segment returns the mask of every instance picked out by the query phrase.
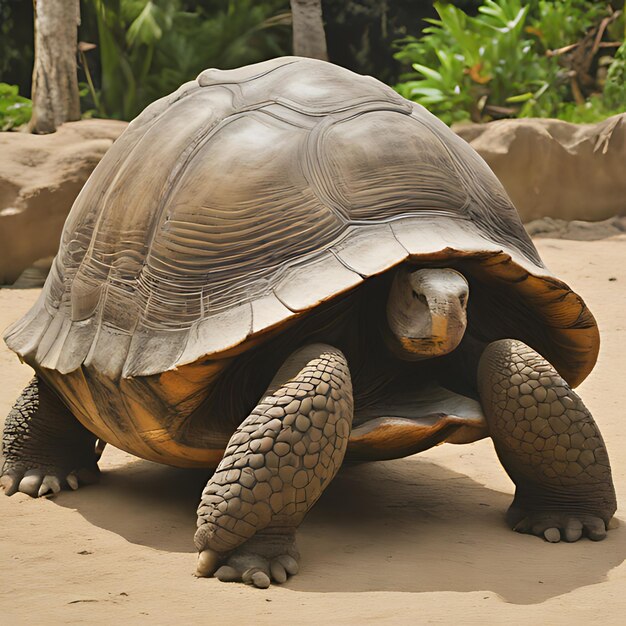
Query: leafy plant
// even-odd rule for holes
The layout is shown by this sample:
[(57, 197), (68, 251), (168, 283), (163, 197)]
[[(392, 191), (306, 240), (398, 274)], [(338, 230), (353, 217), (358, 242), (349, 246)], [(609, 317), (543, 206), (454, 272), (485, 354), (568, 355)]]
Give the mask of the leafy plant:
[(584, 104), (579, 105), (574, 102), (567, 102), (559, 104), (559, 109), (556, 115), (559, 119), (572, 123), (582, 124), (599, 122), (611, 116), (624, 112), (624, 105), (612, 107), (607, 106), (603, 98), (599, 96), (592, 96)]
[(283, 54), (288, 44), (288, 27), (290, 15), (285, 9), (287, 0), (267, 0), (261, 3), (250, 0), (230, 0), (220, 3), (222, 8), (207, 15), (200, 6), (193, 11), (187, 11), (180, 0), (88, 0), (88, 4), (97, 16), (100, 74), (99, 89), (88, 89), (89, 104), (102, 116), (131, 120), (150, 102), (172, 91), (207, 67), (231, 68)]
[(485, 111), (501, 109), (504, 115), (511, 110), (511, 105), (522, 104), (526, 115), (549, 111), (558, 97), (559, 88), (556, 61), (536, 54), (533, 49), (533, 42), (525, 31), (529, 8), (517, 0), (487, 0), (478, 8), (479, 16), (471, 17), (456, 7), (438, 2), (434, 4), (440, 20), (427, 20), (433, 25), (424, 31), (425, 35), (421, 40), (409, 41), (396, 56), (399, 60), (410, 60), (419, 79), (396, 86), (400, 93), (426, 106), (448, 123), (470, 117), (475, 121), (482, 119)]
[(616, 53), (614, 59), (609, 68), (603, 94), (604, 102), (607, 107), (619, 108), (623, 109), (626, 105), (626, 41), (620, 47)]
[(550, 0), (535, 0), (527, 31), (537, 37), (545, 50), (554, 50), (577, 42), (592, 27), (608, 14), (607, 4), (585, 0), (561, 0), (557, 2)]
[(27, 123), (30, 119), (32, 110), (32, 104), (30, 100), (19, 95), (17, 86), (4, 83), (0, 83), (0, 131), (7, 131)]
[[(414, 72), (403, 76), (403, 81), (395, 87), (402, 95), (424, 105), (448, 124), (461, 120), (485, 121), (495, 117), (530, 116), (586, 115), (591, 107), (598, 108), (597, 100), (590, 100), (590, 107), (562, 106), (573, 100), (570, 83), (571, 71), (559, 64), (559, 56), (546, 53), (553, 48), (577, 43), (586, 32), (610, 12), (608, 5), (581, 0), (565, 0), (561, 2), (506, 0), (484, 0), (474, 18), (451, 4), (436, 2), (434, 6), (440, 19), (425, 20), (431, 24), (420, 39), (410, 38), (398, 42), (399, 49), (394, 58), (411, 65)], [(615, 65), (613, 84), (616, 97), (602, 109), (611, 110), (626, 102), (618, 87), (624, 84)]]

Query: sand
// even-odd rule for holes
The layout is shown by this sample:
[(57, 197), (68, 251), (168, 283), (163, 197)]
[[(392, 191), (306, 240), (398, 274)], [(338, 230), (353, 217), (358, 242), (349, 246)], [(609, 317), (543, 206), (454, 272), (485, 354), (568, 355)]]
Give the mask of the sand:
[[(197, 500), (206, 477), (204, 472), (178, 470), (149, 463), (108, 447), (101, 462), (102, 484), (35, 501), (22, 494), (0, 499), (0, 621), (4, 624), (368, 624), (581, 624), (586, 623), (623, 624), (626, 617), (626, 522), (600, 543), (549, 544), (535, 537), (512, 533), (502, 518), (514, 488), (498, 462), (489, 439), (465, 446), (445, 445), (407, 459), (351, 468), (341, 473), (302, 525), (298, 539), (303, 558), (301, 573), (285, 585), (262, 590), (195, 577), (193, 538)], [(626, 519), (626, 425), (623, 420), (626, 322), (626, 235), (590, 242), (543, 239), (536, 242), (546, 263), (583, 295), (600, 323), (603, 340), (598, 366), (578, 390), (599, 423), (609, 449), (620, 506), (616, 517)], [(0, 415), (4, 416), (32, 374), (3, 345), (0, 351)], [(0, 290), (0, 327), (21, 316), (35, 300), (38, 290)]]

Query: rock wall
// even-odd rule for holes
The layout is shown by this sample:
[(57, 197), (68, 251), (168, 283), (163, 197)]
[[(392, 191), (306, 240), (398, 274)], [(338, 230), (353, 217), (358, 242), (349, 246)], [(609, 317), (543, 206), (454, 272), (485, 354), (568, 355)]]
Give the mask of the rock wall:
[(113, 120), (84, 120), (63, 124), (54, 134), (42, 135), (14, 132), (0, 133), (0, 284), (10, 284), (37, 261), (56, 254), (63, 224), (75, 198), (92, 171), (107, 150), (126, 127), (126, 123)]
[(626, 213), (626, 113), (595, 124), (577, 125), (551, 119), (533, 119), (503, 120), (481, 125), (458, 126), (453, 129), (477, 150), (493, 170), (503, 184), (525, 222), (544, 217), (568, 220), (598, 221)]

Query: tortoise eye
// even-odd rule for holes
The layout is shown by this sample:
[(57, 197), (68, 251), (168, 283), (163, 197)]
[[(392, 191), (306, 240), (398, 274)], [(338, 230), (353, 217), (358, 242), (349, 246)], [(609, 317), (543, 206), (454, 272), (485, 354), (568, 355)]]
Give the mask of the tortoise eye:
[(466, 294), (462, 294), (459, 298), (460, 303), (462, 307), (465, 307), (467, 302), (467, 296)]
[(423, 305), (428, 306), (428, 303), (426, 298), (423, 294), (414, 292), (413, 290), (412, 294), (414, 299), (416, 299), (422, 303)]

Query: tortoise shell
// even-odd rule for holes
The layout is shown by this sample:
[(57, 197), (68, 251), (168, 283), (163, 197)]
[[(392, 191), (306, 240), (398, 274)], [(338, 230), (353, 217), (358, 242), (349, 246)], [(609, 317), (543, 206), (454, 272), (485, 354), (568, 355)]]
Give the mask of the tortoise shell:
[(194, 440), (184, 427), (225, 374), (240, 360), (324, 304), (353, 291), (404, 262), (457, 267), (480, 287), (482, 312), (490, 318), (478, 331), (486, 342), (504, 337), (519, 338), (547, 357), (573, 386), (585, 378), (595, 363), (599, 344), (596, 322), (580, 297), (545, 268), (504, 190), (483, 160), (464, 142), (425, 109), (406, 100), (381, 82), (320, 61), (286, 57), (230, 71), (207, 70), (172, 94), (152, 104), (132, 122), (95, 169), (67, 217), (58, 254), (38, 303), (5, 333), (6, 343), (52, 385), (79, 419), (102, 439), (146, 458), (177, 465), (215, 465), (234, 424), (211, 417), (212, 432)]

